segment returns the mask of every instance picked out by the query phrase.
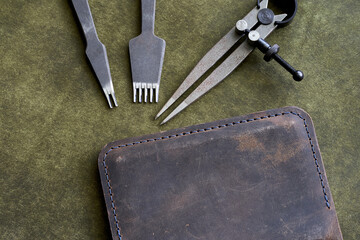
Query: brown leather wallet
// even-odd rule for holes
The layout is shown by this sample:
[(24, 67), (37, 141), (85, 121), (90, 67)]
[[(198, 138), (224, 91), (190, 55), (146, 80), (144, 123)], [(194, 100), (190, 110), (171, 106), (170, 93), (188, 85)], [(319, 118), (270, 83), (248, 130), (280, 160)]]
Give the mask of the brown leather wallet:
[(134, 240), (164, 239), (179, 240), (187, 239), (192, 240), (204, 239), (208, 240), (263, 239), (342, 239), (333, 201), (324, 168), (312, 121), (307, 113), (297, 107), (286, 107), (200, 125), (183, 128), (146, 136), (117, 141), (106, 145), (100, 154), (98, 163), (113, 239)]

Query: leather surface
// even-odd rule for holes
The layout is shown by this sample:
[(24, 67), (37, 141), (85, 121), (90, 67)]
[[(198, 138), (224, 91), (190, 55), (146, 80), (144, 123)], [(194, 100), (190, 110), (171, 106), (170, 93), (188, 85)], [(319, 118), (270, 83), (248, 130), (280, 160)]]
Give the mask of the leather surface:
[(141, 15), (140, 0), (121, 0), (117, 1), (89, 0), (99, 38), (106, 46), (119, 108), (111, 110), (85, 56), (86, 45), (69, 0), (0, 0), (0, 222), (0, 239), (112, 239), (100, 183), (97, 162), (99, 152), (105, 144), (118, 139), (123, 139), (242, 115), (263, 110), (295, 105), (304, 109), (312, 116), (344, 239), (360, 239), (360, 130), (360, 63), (359, 58), (360, 46), (358, 13), (360, 8), (360, 0), (299, 1), (299, 11), (290, 26), (275, 31), (266, 40), (271, 44), (279, 44), (280, 55), (291, 64), (305, 73), (305, 80), (299, 83), (292, 80), (290, 75), (275, 62), (264, 63), (263, 54), (256, 50), (223, 82), (167, 124), (159, 127), (160, 119), (154, 122), (154, 117), (205, 53), (243, 17), (255, 6), (255, 0), (157, 0), (155, 34), (164, 39), (167, 43), (158, 104), (132, 104), (131, 71), (129, 57), (129, 40), (139, 35), (141, 31)]
[(308, 114), (298, 108), (288, 107), (175, 130), (152, 135), (118, 141), (107, 145), (102, 151), (99, 157), (99, 169), (112, 232), (114, 239), (189, 239), (222, 239), (226, 240), (241, 239), (342, 239), (333, 201), (326, 176), (312, 122)]

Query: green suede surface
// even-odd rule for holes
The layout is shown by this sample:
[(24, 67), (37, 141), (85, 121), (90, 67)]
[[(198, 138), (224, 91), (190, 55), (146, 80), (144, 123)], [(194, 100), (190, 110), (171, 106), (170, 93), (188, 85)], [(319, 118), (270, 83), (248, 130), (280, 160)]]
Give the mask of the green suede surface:
[(103, 1), (89, 0), (99, 38), (106, 45), (116, 95), (119, 105), (117, 109), (109, 109), (106, 100), (85, 56), (85, 42), (70, 2), (66, 0), (0, 0), (0, 7), (0, 130), (1, 152), (0, 181), (0, 239), (106, 239), (111, 237), (97, 167), (97, 157), (103, 146), (110, 141), (247, 114), (258, 111), (292, 105), (303, 108), (312, 116), (344, 239), (360, 239), (360, 165), (359, 122), (360, 110), (359, 57), (360, 47), (358, 15), (360, 4), (358, 0), (299, 1), (299, 11), (292, 24), (276, 31), (266, 39), (272, 44), (276, 43), (281, 46), (280, 55), (306, 74), (306, 78), (300, 83), (295, 82), (287, 72), (274, 62), (267, 63), (262, 60), (262, 54), (257, 50), (222, 83), (167, 124), (159, 127), (160, 120), (154, 121), (155, 115), (205, 53), (240, 19), (254, 7), (255, 1), (217, 0), (168, 1), (157, 0), (155, 34), (166, 40), (167, 44), (160, 90), (160, 104), (132, 104), (132, 88), (128, 49), (128, 41), (140, 33), (140, 0)]

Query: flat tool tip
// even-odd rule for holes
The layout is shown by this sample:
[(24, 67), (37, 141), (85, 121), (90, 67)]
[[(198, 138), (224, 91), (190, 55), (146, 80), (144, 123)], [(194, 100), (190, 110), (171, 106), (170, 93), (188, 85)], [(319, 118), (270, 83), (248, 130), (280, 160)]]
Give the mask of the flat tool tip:
[(176, 98), (175, 100), (172, 96), (168, 101), (162, 108), (158, 113), (155, 118), (155, 120), (159, 118), (172, 104), (176, 101)]
[(160, 125), (164, 125), (166, 123), (171, 119), (172, 119), (174, 115), (173, 114), (172, 112), (171, 114), (164, 119), (160, 124)]
[(168, 115), (160, 125), (162, 125), (169, 121), (171, 119), (187, 107), (189, 105), (185, 102), (182, 102), (175, 110)]
[(165, 110), (164, 108), (160, 110), (155, 117), (155, 121), (156, 120), (164, 113), (166, 109)]

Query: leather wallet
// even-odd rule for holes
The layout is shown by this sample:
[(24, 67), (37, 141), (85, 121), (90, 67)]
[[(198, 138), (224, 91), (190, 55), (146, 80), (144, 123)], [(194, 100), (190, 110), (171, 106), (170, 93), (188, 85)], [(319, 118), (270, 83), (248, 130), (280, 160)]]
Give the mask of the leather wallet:
[(113, 239), (134, 240), (167, 239), (176, 240), (186, 240), (285, 239), (342, 239), (341, 233), (312, 121), (307, 113), (297, 107), (286, 107), (200, 125), (177, 129), (146, 136), (117, 141), (106, 145), (100, 154), (98, 162), (104, 196)]

